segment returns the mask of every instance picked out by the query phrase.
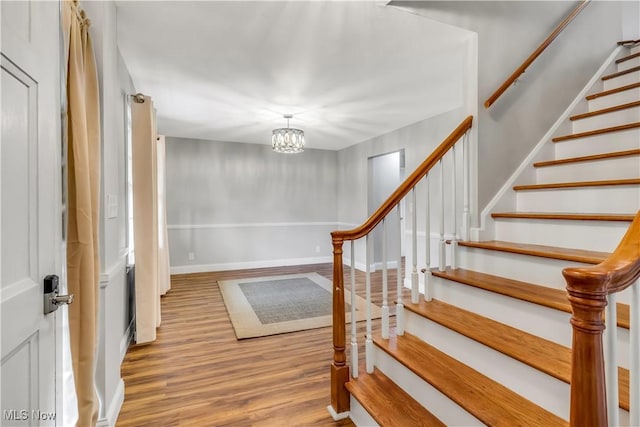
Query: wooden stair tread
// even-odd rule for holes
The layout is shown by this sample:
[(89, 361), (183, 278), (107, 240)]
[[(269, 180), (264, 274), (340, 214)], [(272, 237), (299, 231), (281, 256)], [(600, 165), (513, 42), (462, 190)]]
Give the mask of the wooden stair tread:
[[(431, 270), (431, 274), (438, 277), (506, 296), (568, 313), (573, 313), (565, 290), (557, 289), (479, 272), (460, 268), (453, 270), (449, 268), (442, 272), (435, 268)], [(628, 329), (630, 325), (629, 305), (617, 302), (617, 326)]]
[(623, 110), (631, 108), (640, 107), (640, 100), (632, 102), (615, 106), (580, 114), (571, 116), (569, 120), (574, 121), (579, 120), (595, 116)]
[(532, 165), (535, 167), (542, 167), (559, 165), (573, 163), (588, 161), (600, 160), (623, 157), (632, 156), (636, 156), (640, 155), (640, 149), (633, 149), (629, 150), (614, 152), (604, 153), (593, 155), (569, 158), (547, 161), (537, 162)]
[(628, 185), (635, 185), (640, 184), (640, 178), (632, 178), (630, 179), (604, 180), (596, 181), (563, 182), (559, 183), (540, 184), (518, 185), (513, 187), (514, 191), (535, 190), (569, 188), (594, 187), (601, 186)]
[(613, 73), (602, 77), (601, 80), (604, 81), (608, 80), (628, 74), (638, 71), (640, 71), (640, 66), (636, 66), (636, 67), (629, 68), (629, 69)]
[[(434, 299), (429, 302), (422, 300), (417, 304), (412, 304), (409, 297), (404, 299), (405, 308), (411, 311), (506, 355), (568, 384), (571, 380), (571, 350), (561, 345), (465, 310)], [(629, 406), (629, 395), (628, 370), (618, 367), (619, 383), (619, 404), (621, 408), (628, 410)]]
[(587, 250), (538, 245), (493, 240), (480, 242), (464, 241), (457, 242), (461, 246), (520, 254), (567, 261), (591, 264), (598, 264), (605, 260), (610, 254), (606, 252), (588, 251)]
[(640, 52), (637, 53), (628, 55), (624, 57), (620, 58), (615, 61), (616, 64), (619, 64), (635, 58), (640, 57)]
[(402, 363), (409, 369), (487, 425), (496, 426), (569, 425), (566, 421), (551, 413), (466, 365), (449, 356), (407, 332), (402, 336), (396, 336), (394, 329), (386, 341), (378, 336), (374, 337), (375, 344)]
[[(411, 303), (410, 299), (404, 300), (405, 308), (424, 317), (502, 353), (566, 383), (570, 383), (571, 375), (571, 349), (553, 342), (514, 328), (507, 325), (434, 299), (428, 302), (422, 300), (417, 304)], [(535, 352), (530, 350), (536, 348)]]
[(566, 213), (544, 212), (497, 212), (491, 214), (492, 218), (525, 219), (563, 220), (597, 221), (613, 221), (632, 222), (635, 216), (634, 214), (600, 214), (592, 213), (588, 214), (578, 213)]
[(592, 100), (600, 97), (614, 94), (633, 89), (640, 88), (640, 82), (634, 83), (616, 88), (604, 91), (599, 92), (586, 96), (586, 100)]
[(555, 137), (551, 140), (554, 142), (561, 142), (569, 140), (598, 135), (628, 130), (638, 128), (640, 128), (640, 122), (634, 122), (627, 124), (604, 128), (583, 132)]
[(346, 387), (349, 391), (361, 404), (380, 426), (392, 426), (396, 425), (407, 426), (444, 427), (446, 425), (399, 387), (379, 370), (375, 368), (372, 374), (361, 371), (358, 378), (351, 378)]

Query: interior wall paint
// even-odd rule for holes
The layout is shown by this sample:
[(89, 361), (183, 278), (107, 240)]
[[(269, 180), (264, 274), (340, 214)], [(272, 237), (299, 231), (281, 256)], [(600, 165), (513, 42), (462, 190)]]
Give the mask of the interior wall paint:
[(527, 71), (516, 86), (512, 87), (487, 111), (481, 104), (522, 62), (575, 6), (576, 2), (554, 1), (463, 1), (451, 2), (429, 1), (418, 2), (394, 1), (391, 5), (443, 22), (461, 27), (478, 33), (478, 200), (480, 210), (484, 207), (554, 122), (611, 52), (622, 35), (622, 16), (638, 7), (630, 2), (591, 2)]
[(276, 153), (264, 145), (166, 137), (167, 209), (171, 267), (195, 265), (214, 267), (237, 263), (248, 266), (254, 263), (280, 260), (284, 262), (306, 258), (329, 257), (331, 253), (330, 231), (335, 228), (337, 207), (336, 195), (337, 185), (336, 161), (338, 152), (322, 150), (307, 150), (300, 154), (286, 155)]
[(101, 276), (98, 355), (96, 375), (97, 388), (101, 403), (98, 425), (114, 425), (124, 397), (123, 383), (120, 374), (120, 367), (122, 360), (121, 343), (128, 333), (126, 303), (128, 299), (124, 269), (126, 249), (125, 232), (125, 188), (126, 184), (125, 163), (124, 93), (133, 93), (133, 84), (117, 47), (117, 24), (116, 5), (111, 1), (85, 1), (82, 6), (91, 21), (90, 32), (93, 41), (99, 77), (101, 104), (101, 130), (102, 134), (101, 155), (101, 185), (100, 266)]
[[(340, 184), (338, 188), (338, 220), (341, 229), (350, 229), (363, 223), (369, 216), (367, 209), (368, 158), (401, 149), (405, 149), (405, 167), (406, 175), (411, 174), (428, 156), (460, 123), (468, 114), (468, 108), (462, 105), (453, 110), (347, 148), (338, 152), (338, 175)], [(417, 219), (418, 231), (423, 233), (426, 228), (426, 189), (424, 181), (416, 186), (417, 202)], [(452, 205), (451, 177), (445, 177), (445, 233), (449, 236), (454, 228), (451, 219)], [(437, 167), (430, 176), (430, 203), (432, 207), (438, 206), (442, 193)], [(357, 268), (362, 269), (366, 266), (366, 247), (364, 238), (356, 241), (354, 246), (355, 252), (354, 257)], [(440, 211), (432, 209), (430, 215), (430, 232), (437, 232), (441, 217)], [(404, 229), (411, 228), (410, 216), (413, 209), (412, 202), (405, 200)], [(345, 242), (343, 261), (349, 264), (351, 255), (350, 242)], [(460, 186), (462, 174), (461, 156), (457, 156), (457, 178)], [(462, 206), (462, 190), (457, 193), (458, 203), (457, 207), (459, 214)], [(404, 253), (408, 256), (410, 239), (404, 238)], [(437, 252), (431, 252), (431, 265), (435, 265), (438, 260)], [(450, 170), (451, 157), (445, 157), (445, 170)], [(411, 267), (408, 263), (406, 269)]]

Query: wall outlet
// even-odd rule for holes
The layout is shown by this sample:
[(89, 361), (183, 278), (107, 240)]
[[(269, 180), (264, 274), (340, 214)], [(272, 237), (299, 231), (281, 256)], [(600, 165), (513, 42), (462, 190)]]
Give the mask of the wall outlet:
[(320, 246), (316, 246), (315, 248), (315, 252), (318, 253), (320, 253)]
[(188, 255), (188, 260), (191, 261), (195, 260), (195, 253), (193, 252), (189, 252)]

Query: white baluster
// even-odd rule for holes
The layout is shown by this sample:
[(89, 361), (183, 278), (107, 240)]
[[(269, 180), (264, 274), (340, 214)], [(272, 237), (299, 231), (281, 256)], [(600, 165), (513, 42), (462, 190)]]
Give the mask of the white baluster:
[(395, 309), (396, 311), (396, 334), (400, 336), (404, 335), (404, 307), (402, 299), (403, 286), (402, 279), (402, 242), (403, 240), (401, 235), (402, 231), (401, 220), (401, 213), (400, 204), (397, 205), (398, 225), (398, 237), (397, 270), (397, 301)]
[(610, 294), (608, 297), (608, 304), (605, 311), (605, 327), (604, 336), (605, 350), (604, 354), (605, 358), (605, 370), (606, 390), (608, 414), (608, 424), (611, 426), (619, 426), (619, 417), (618, 404), (619, 400), (618, 393), (617, 340), (617, 317), (616, 294)]
[(351, 272), (351, 286), (350, 290), (351, 296), (351, 354), (352, 361), (351, 362), (351, 373), (353, 378), (357, 378), (359, 370), (358, 361), (357, 327), (356, 306), (356, 290), (355, 267), (355, 241), (351, 240), (351, 266), (350, 264)]
[(467, 131), (463, 137), (463, 205), (462, 228), (462, 239), (466, 241), (470, 240), (470, 164), (469, 141), (469, 137), (470, 131)]
[(365, 236), (366, 254), (366, 278), (365, 282), (366, 302), (366, 333), (365, 352), (366, 372), (370, 374), (374, 372), (373, 355), (372, 326), (371, 305), (371, 272), (370, 261), (371, 263), (370, 254), (370, 242), (369, 235)]
[(444, 190), (445, 192), (444, 177), (444, 164), (442, 159), (439, 160), (440, 172), (440, 224), (439, 259), (439, 271), (445, 271), (446, 263), (446, 245), (444, 236), (445, 224), (445, 197)]
[(431, 227), (430, 218), (430, 186), (429, 175), (425, 177), (426, 195), (425, 230), (426, 235), (425, 242), (425, 258), (424, 281), (424, 295), (425, 301), (432, 301), (431, 278), (431, 240), (430, 225)]
[(417, 304), (419, 301), (419, 279), (417, 267), (417, 214), (416, 193), (415, 186), (412, 190), (412, 199), (411, 203), (412, 209), (411, 216), (412, 214), (412, 263), (411, 286), (411, 299), (412, 303)]
[(452, 233), (453, 235), (451, 245), (451, 258), (450, 265), (452, 270), (457, 270), (457, 245), (458, 241), (457, 220), (457, 187), (456, 164), (456, 147), (455, 145), (451, 148), (452, 166), (452, 195), (453, 199), (452, 206)]
[(383, 228), (382, 251), (382, 294), (383, 299), (382, 304), (382, 329), (381, 334), (383, 339), (389, 339), (389, 318), (388, 295), (388, 281), (387, 258), (387, 221), (385, 217), (382, 221)]
[(635, 426), (640, 426), (640, 279), (633, 286), (631, 293), (630, 316), (630, 407), (630, 425)]

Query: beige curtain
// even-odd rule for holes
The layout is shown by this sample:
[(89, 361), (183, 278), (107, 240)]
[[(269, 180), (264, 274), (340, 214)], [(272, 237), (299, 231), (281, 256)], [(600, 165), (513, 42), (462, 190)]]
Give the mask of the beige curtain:
[(159, 248), (158, 257), (158, 285), (160, 294), (165, 295), (170, 289), (170, 271), (168, 236), (166, 214), (166, 188), (165, 161), (166, 157), (165, 142), (165, 137), (160, 134), (157, 138), (157, 171), (158, 193), (158, 217), (159, 231), (158, 244)]
[(63, 22), (65, 33), (65, 50), (68, 54), (67, 71), (67, 93), (68, 179), (67, 268), (68, 290), (76, 298), (69, 308), (69, 325), (72, 360), (78, 405), (78, 426), (84, 427), (96, 425), (99, 403), (95, 387), (99, 283), (98, 230), (99, 223), (100, 159), (100, 105), (97, 72), (91, 39), (88, 32), (89, 22), (75, 1), (65, 0), (63, 4)]
[(144, 343), (154, 341), (156, 337), (156, 329), (161, 323), (160, 296), (168, 290), (168, 263), (164, 198), (164, 171), (158, 169), (159, 155), (161, 159), (161, 167), (164, 163), (164, 144), (159, 144), (155, 128), (155, 114), (151, 97), (139, 95), (133, 96), (132, 109), (133, 216), (136, 275), (135, 285), (136, 317), (136, 343)]

